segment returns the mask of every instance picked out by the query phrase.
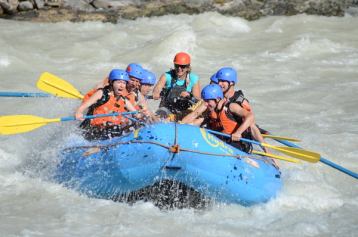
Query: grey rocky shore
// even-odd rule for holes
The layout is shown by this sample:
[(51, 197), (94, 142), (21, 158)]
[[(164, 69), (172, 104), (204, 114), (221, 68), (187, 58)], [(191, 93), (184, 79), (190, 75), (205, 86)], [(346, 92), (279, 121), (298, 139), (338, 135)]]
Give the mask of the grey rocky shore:
[(256, 20), (263, 16), (282, 15), (290, 16), (303, 13), (312, 15), (335, 16), (343, 16), (348, 12), (353, 12), (354, 16), (358, 11), (358, 0), (171, 0), (173, 1), (165, 0), (0, 0), (0, 18), (16, 20), (22, 20), (38, 22), (50, 22), (71, 21), (75, 22), (88, 21), (98, 21), (115, 23), (122, 19), (135, 19), (139, 17), (143, 17), (160, 16), (170, 14), (197, 14), (210, 11), (217, 12), (226, 15), (243, 17), (248, 20)]

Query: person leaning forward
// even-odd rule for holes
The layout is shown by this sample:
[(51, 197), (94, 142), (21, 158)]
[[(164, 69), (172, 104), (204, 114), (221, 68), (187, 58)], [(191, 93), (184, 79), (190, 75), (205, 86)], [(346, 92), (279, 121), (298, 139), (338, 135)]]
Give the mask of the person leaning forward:
[[(253, 113), (247, 101), (238, 102), (240, 98), (236, 98), (238, 93), (235, 93), (234, 86), (237, 81), (237, 75), (235, 70), (231, 68), (222, 68), (217, 73), (218, 84), (212, 84), (205, 87), (207, 89), (202, 91), (202, 96), (205, 102), (200, 104), (194, 111), (183, 118), (182, 122), (186, 123), (206, 125), (208, 128), (230, 134), (233, 141), (239, 141), (241, 137), (252, 139), (262, 142), (264, 142), (262, 135), (256, 125)], [(252, 146), (246, 143), (239, 142), (240, 148), (247, 151), (251, 150)], [(264, 148), (265, 152), (269, 151), (265, 148)], [(212, 90), (210, 95), (210, 90)]]

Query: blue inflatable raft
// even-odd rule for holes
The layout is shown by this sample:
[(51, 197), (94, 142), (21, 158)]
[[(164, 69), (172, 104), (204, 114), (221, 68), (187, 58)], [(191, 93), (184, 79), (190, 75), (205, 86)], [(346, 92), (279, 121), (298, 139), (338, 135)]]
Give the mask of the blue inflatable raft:
[(204, 129), (190, 125), (171, 123), (160, 123), (141, 128), (125, 136), (102, 141), (87, 142), (79, 145), (68, 144), (61, 152), (60, 162), (57, 168), (55, 179), (59, 182), (71, 188), (75, 189), (92, 197), (109, 199), (142, 190), (164, 180), (173, 181), (184, 185), (206, 197), (220, 202), (250, 205), (265, 202), (276, 195), (281, 188), (282, 184), (279, 170), (265, 157), (247, 154), (227, 144)]

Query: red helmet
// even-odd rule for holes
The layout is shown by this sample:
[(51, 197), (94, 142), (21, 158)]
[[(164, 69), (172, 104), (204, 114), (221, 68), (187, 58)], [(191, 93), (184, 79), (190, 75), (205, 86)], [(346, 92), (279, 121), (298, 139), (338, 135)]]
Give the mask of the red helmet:
[(191, 61), (189, 54), (188, 54), (184, 52), (180, 52), (176, 54), (173, 61), (175, 63), (173, 64), (182, 65), (190, 65)]

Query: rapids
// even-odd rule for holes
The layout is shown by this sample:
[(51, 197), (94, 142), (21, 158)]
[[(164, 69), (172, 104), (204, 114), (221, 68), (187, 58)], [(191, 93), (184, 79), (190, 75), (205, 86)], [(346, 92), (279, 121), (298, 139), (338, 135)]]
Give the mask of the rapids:
[[(202, 86), (208, 83), (210, 76), (222, 66), (234, 66), (238, 71), (240, 86), (254, 108), (257, 123), (275, 135), (294, 137), (302, 140), (300, 145), (309, 150), (317, 151), (330, 160), (356, 172), (358, 168), (358, 17), (345, 16), (341, 18), (300, 15), (289, 17), (268, 17), (251, 22), (239, 18), (223, 16), (213, 12), (192, 16), (184, 15), (143, 18), (132, 21), (121, 21), (117, 24), (93, 22), (77, 23), (68, 22), (52, 24), (0, 20), (0, 91), (37, 92), (36, 81), (42, 72), (47, 71), (64, 78), (84, 93), (102, 79), (113, 67), (124, 68), (129, 62), (137, 62), (156, 73), (157, 77), (171, 67), (174, 54), (179, 51), (186, 51), (191, 54), (193, 71), (199, 74)], [(51, 174), (57, 163), (57, 152), (67, 138), (77, 136), (76, 122), (65, 122), (47, 125), (29, 133), (0, 137), (0, 236), (198, 236), (358, 236), (358, 181), (321, 163), (313, 164), (309, 163), (295, 164), (280, 161), (284, 187), (278, 196), (267, 203), (249, 207), (216, 203), (205, 210), (186, 209), (166, 211), (160, 210), (152, 204), (140, 202), (133, 205), (106, 200), (92, 199), (50, 181)], [(50, 118), (72, 116), (80, 101), (60, 98), (4, 98), (0, 99), (1, 115), (29, 114)], [(150, 107), (155, 108), (159, 103), (151, 102)]]

